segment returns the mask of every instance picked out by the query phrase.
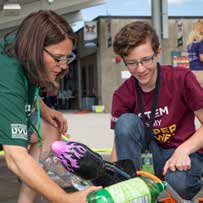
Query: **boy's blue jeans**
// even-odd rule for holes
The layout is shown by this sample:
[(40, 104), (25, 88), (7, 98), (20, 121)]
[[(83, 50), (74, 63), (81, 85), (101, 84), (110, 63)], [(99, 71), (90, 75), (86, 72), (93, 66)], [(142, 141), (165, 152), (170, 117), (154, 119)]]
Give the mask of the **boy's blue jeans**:
[[(201, 171), (203, 167), (203, 156), (198, 153), (194, 153), (190, 155), (191, 161), (191, 169), (187, 171), (181, 171), (177, 170), (173, 172), (169, 170), (164, 178), (162, 175), (165, 163), (171, 156), (176, 149), (164, 149), (159, 146), (152, 140), (150, 145), (150, 149), (153, 155), (153, 162), (155, 174), (160, 178), (163, 179), (163, 178), (176, 190), (183, 199), (191, 200), (199, 191), (201, 188)], [(134, 163), (136, 170), (140, 170), (141, 166), (141, 153), (145, 145), (145, 140), (144, 127), (143, 123), (140, 118), (136, 115), (132, 113), (127, 113), (120, 116), (116, 124), (115, 129), (115, 140), (118, 160), (128, 159), (132, 159)]]

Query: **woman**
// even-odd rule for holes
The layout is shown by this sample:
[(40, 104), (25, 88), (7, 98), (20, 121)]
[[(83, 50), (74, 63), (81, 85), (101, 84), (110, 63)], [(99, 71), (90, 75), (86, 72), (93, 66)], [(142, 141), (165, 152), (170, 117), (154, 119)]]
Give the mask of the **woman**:
[[(74, 58), (72, 51), (73, 46), (75, 42), (75, 36), (70, 26), (63, 18), (52, 11), (38, 11), (27, 16), (20, 25), (14, 37), (6, 36), (0, 47), (1, 74), (0, 75), (0, 130), (0, 143), (3, 147), (8, 168), (18, 176), (23, 182), (19, 196), (18, 203), (31, 203), (35, 201), (36, 193), (40, 193), (52, 202), (60, 203), (77, 202), (86, 202), (86, 195), (91, 191), (97, 189), (95, 186), (83, 191), (71, 194), (67, 194), (55, 183), (50, 179), (38, 163), (39, 160), (42, 165), (49, 154), (51, 143), (59, 138), (60, 134), (66, 132), (67, 128), (67, 123), (60, 112), (51, 109), (43, 103), (38, 94), (38, 88), (41, 87), (48, 91), (54, 91), (58, 86), (58, 81), (68, 70), (68, 65)], [(32, 111), (34, 105), (36, 99), (37, 113)], [(27, 149), (28, 145), (30, 145), (29, 154)]]
[(197, 21), (194, 26), (194, 30), (191, 33), (189, 37), (189, 39), (187, 49), (190, 65), (190, 69), (193, 70), (203, 70), (203, 22), (201, 21)]

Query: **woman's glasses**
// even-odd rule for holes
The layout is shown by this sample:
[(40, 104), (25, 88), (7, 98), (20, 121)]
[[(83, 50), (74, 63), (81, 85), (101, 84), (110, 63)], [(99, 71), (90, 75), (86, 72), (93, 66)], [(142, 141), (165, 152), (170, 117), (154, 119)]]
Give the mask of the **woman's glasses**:
[(76, 57), (75, 53), (71, 52), (71, 54), (67, 56), (57, 56), (53, 54), (46, 49), (44, 47), (44, 50), (47, 54), (53, 58), (56, 63), (65, 64), (69, 64), (73, 61), (74, 61)]

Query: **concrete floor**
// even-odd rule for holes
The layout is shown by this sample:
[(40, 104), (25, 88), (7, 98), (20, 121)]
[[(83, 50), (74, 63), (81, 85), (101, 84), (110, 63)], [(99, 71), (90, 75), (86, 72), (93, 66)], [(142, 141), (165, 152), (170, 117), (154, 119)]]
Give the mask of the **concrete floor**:
[[(105, 148), (111, 148), (113, 141), (113, 131), (109, 129), (110, 123), (110, 114), (102, 114), (104, 113), (98, 114), (93, 113), (83, 114), (79, 114), (68, 112), (63, 112), (69, 124), (69, 128), (68, 132), (71, 136), (72, 139), (83, 143), (92, 148), (102, 149)], [(16, 176), (7, 170), (5, 162), (4, 157), (0, 157), (0, 203), (16, 203), (20, 185)], [(36, 203), (48, 203), (48, 201), (39, 197)], [(104, 158), (109, 159), (109, 153), (103, 155), (106, 157)], [(197, 195), (203, 197), (203, 190)], [(161, 195), (165, 198), (165, 193)], [(196, 125), (199, 126), (199, 124), (197, 121)]]

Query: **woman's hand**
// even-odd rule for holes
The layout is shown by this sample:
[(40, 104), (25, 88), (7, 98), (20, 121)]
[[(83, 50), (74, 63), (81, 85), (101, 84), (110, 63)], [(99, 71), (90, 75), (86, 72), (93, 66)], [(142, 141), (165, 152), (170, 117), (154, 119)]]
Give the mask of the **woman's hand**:
[(167, 175), (166, 174), (169, 168), (171, 171), (175, 171), (177, 170), (182, 171), (186, 171), (190, 169), (191, 167), (191, 161), (189, 155), (190, 154), (187, 154), (186, 150), (182, 149), (183, 148), (178, 147), (172, 155), (167, 161), (165, 164), (163, 171), (163, 175)]
[(100, 187), (92, 186), (84, 190), (72, 193), (66, 194), (70, 197), (68, 198), (71, 203), (87, 203), (86, 199), (88, 194), (91, 193), (91, 192), (102, 188), (103, 187)]
[(65, 134), (67, 131), (68, 127), (67, 120), (64, 118), (62, 113), (51, 108), (46, 105), (42, 100), (41, 98), (40, 103), (40, 107), (41, 117), (53, 126), (57, 128), (58, 128), (59, 132), (63, 134)]

